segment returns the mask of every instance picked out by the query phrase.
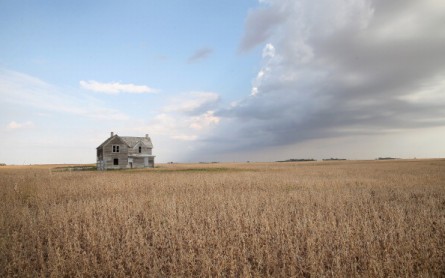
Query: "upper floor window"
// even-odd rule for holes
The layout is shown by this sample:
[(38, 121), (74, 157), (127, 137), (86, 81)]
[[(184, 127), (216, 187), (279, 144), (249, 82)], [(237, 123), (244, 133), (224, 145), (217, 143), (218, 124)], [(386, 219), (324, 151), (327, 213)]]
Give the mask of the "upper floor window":
[(115, 153), (119, 153), (119, 145), (113, 145), (112, 148), (112, 152)]
[(140, 154), (142, 151), (142, 147), (140, 145), (138, 149), (139, 151)]

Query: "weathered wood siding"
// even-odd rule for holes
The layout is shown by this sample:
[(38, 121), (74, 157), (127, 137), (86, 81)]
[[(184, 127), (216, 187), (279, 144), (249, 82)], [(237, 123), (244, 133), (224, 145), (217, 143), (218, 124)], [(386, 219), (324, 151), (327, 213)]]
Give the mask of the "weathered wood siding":
[(143, 168), (144, 166), (144, 158), (142, 157), (136, 157), (132, 160), (134, 161), (133, 167), (136, 168)]
[[(117, 169), (126, 168), (128, 164), (128, 148), (126, 144), (121, 140), (117, 137), (116, 137), (105, 145), (103, 147), (103, 151), (104, 161), (106, 169)], [(119, 152), (113, 152), (113, 145), (115, 146), (119, 146)], [(114, 165), (114, 159), (118, 159), (118, 165)]]
[[(154, 167), (154, 158), (152, 155), (152, 151), (150, 139), (148, 137), (144, 138), (138, 137), (124, 137), (122, 138), (117, 135), (106, 140), (101, 146), (97, 148), (97, 170), (115, 169), (136, 168)], [(119, 146), (119, 152), (113, 152), (113, 146)], [(132, 147), (127, 146), (135, 143), (134, 139), (141, 140)], [(145, 140), (148, 138), (150, 148), (145, 143), (141, 141)], [(114, 166), (114, 160), (118, 159), (118, 164)], [(139, 152), (139, 147), (141, 147), (141, 152)]]
[(141, 153), (139, 153), (139, 145), (137, 145), (133, 148), (129, 148), (129, 155), (137, 154), (141, 154), (152, 155), (152, 149), (147, 147), (146, 146), (142, 144), (141, 147)]
[(103, 150), (102, 148), (98, 148), (97, 151), (97, 160), (103, 160)]

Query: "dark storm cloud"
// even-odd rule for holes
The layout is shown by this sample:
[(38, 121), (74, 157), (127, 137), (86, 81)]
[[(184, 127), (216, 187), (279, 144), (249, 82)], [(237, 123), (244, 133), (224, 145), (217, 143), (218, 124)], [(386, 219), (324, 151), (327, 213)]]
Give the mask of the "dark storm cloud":
[[(254, 82), (255, 94), (245, 98), (232, 107), (217, 111), (216, 115), (223, 119), (219, 133), (206, 140), (210, 147), (223, 150), (248, 149), (291, 144), (311, 139), (364, 134), (383, 134), (400, 130), (439, 126), (445, 126), (445, 29), (445, 5), (437, 1), (321, 1), (317, 5), (312, 1), (284, 1), (273, 1), (248, 15), (244, 37), (241, 42), (240, 50), (248, 50), (260, 44), (271, 43), (274, 47), (274, 54), (264, 58), (264, 65)], [(331, 3), (331, 7), (320, 8)]]
[(247, 51), (251, 49), (259, 44), (264, 43), (273, 33), (275, 31), (274, 28), (282, 22), (286, 18), (285, 13), (282, 9), (273, 9), (262, 8), (250, 12), (245, 23), (246, 27), (244, 36), (240, 44), (239, 49), (241, 51)]

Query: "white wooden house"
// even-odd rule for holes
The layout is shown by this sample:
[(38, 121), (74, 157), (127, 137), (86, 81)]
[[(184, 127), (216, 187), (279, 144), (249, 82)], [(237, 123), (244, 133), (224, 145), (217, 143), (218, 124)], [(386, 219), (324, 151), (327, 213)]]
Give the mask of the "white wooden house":
[(152, 150), (153, 146), (150, 138), (147, 133), (144, 137), (138, 137), (120, 136), (111, 132), (111, 136), (107, 139), (99, 146), (97, 148), (97, 169), (100, 170), (115, 169), (138, 168), (154, 168), (154, 160), (155, 156), (152, 155)]

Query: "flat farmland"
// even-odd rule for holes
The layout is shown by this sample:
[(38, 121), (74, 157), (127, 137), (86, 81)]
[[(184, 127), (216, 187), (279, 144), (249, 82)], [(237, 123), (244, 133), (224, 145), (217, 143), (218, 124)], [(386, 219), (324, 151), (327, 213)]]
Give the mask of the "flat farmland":
[(349, 161), (278, 163), (163, 164), (154, 169), (99, 172), (93, 171), (65, 171), (55, 166), (0, 166), (0, 277), (149, 276), (229, 276), (244, 277), (285, 276), (309, 277), (330, 276), (336, 277), (355, 276), (376, 277), (445, 276), (445, 159), (428, 160)]

